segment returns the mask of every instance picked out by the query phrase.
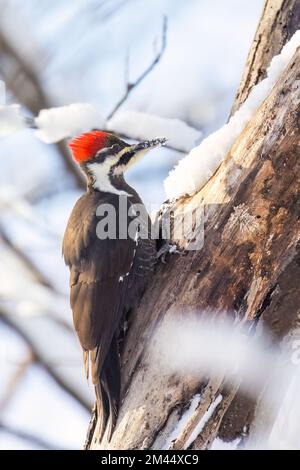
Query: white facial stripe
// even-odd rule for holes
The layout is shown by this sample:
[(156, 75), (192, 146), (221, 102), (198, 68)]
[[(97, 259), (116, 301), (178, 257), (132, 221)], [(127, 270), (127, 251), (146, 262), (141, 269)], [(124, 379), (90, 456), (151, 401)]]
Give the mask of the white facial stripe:
[[(103, 163), (96, 163), (98, 162), (88, 164), (88, 167), (94, 178), (94, 187), (99, 190), (105, 192), (114, 193), (114, 194), (130, 196), (130, 194), (124, 191), (116, 189), (111, 183), (109, 175), (111, 168), (118, 162), (120, 158), (130, 150), (130, 146), (123, 149), (117, 154), (113, 157), (109, 157), (105, 159)], [(121, 174), (132, 165), (138, 161), (149, 149), (145, 149), (136, 153), (129, 161), (128, 164), (119, 166), (114, 169), (114, 175), (119, 175)]]
[(113, 193), (114, 194), (130, 196), (130, 194), (124, 191), (119, 190), (112, 185), (110, 179), (109, 175), (111, 166), (119, 159), (117, 158), (108, 158), (102, 163), (92, 163), (87, 165), (94, 178), (94, 187), (99, 190), (105, 192)]

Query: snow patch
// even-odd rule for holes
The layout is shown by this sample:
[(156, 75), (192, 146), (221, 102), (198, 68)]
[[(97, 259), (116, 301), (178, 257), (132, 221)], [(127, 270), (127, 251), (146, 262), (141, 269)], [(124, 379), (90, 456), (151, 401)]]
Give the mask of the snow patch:
[(6, 88), (5, 84), (3, 80), (0, 80), (0, 106), (4, 106), (6, 102)]
[(216, 399), (212, 402), (208, 409), (199, 421), (197, 425), (189, 438), (186, 442), (184, 448), (185, 450), (189, 448), (189, 447), (196, 439), (203, 429), (206, 424), (212, 416), (217, 407), (220, 403), (222, 400), (222, 396), (223, 395), (219, 394)]
[[(172, 373), (183, 379), (187, 374), (195, 378), (206, 377), (213, 379), (226, 378), (226, 382), (235, 388), (238, 384), (241, 390), (260, 402), (253, 425), (249, 431), (244, 426), (241, 438), (247, 437), (243, 442), (243, 449), (300, 449), (299, 434), (300, 402), (299, 343), (295, 336), (287, 339), (287, 344), (281, 351), (273, 344), (266, 330), (261, 328), (253, 336), (250, 325), (235, 324), (224, 317), (220, 312), (209, 311), (209, 316), (196, 320), (194, 311), (189, 319), (187, 310), (184, 318), (176, 319), (166, 319), (155, 336), (155, 340), (150, 347), (150, 355), (151, 363), (159, 364), (160, 373)], [(180, 420), (168, 443), (178, 437), (192, 413), (183, 416), (184, 422)], [(198, 422), (197, 430), (199, 435), (210, 416), (206, 415)], [(215, 408), (209, 408), (207, 413), (213, 413)], [(197, 409), (197, 404), (192, 409)]]
[(228, 123), (207, 137), (185, 157), (179, 163), (176, 168), (171, 171), (164, 183), (167, 196), (169, 199), (178, 198), (186, 194), (191, 195), (202, 187), (208, 180), (216, 170), (256, 110), (267, 96), (281, 74), (291, 59), (300, 43), (300, 29), (292, 37), (288, 43), (283, 47), (281, 53), (273, 58), (267, 72), (267, 77), (252, 89), (247, 100), (242, 104), (240, 108), (231, 118)]
[(25, 128), (25, 123), (20, 111), (20, 105), (16, 104), (10, 105), (0, 105), (0, 136), (4, 136), (17, 131), (21, 130)]
[(176, 149), (182, 151), (190, 151), (200, 139), (202, 134), (200, 131), (188, 125), (179, 119), (173, 119), (165, 118), (150, 114), (136, 111), (125, 111), (117, 113), (107, 124), (107, 129), (111, 130), (117, 133), (125, 135), (137, 140), (142, 140), (155, 138), (159, 135), (163, 135), (168, 140), (167, 144)]
[(176, 426), (172, 432), (169, 437), (168, 437), (163, 450), (168, 450), (172, 444), (173, 441), (176, 440), (186, 426), (189, 420), (199, 405), (201, 399), (201, 395), (200, 394), (196, 394), (192, 399), (189, 407), (182, 415)]
[(241, 437), (237, 437), (237, 438), (231, 441), (227, 442), (219, 438), (214, 439), (214, 440), (211, 446), (210, 450), (237, 450), (237, 448), (239, 444), (241, 441)]
[(285, 393), (281, 401), (277, 416), (270, 434), (268, 442), (269, 448), (273, 449), (286, 450), (300, 449), (299, 429), (300, 411), (299, 397), (300, 385), (300, 378), (299, 369), (291, 379), (288, 385)]
[(104, 128), (104, 118), (96, 106), (88, 103), (75, 103), (69, 105), (41, 110), (39, 114), (35, 119), (35, 123), (38, 129), (36, 132), (37, 136), (44, 142), (49, 144), (52, 143), (57, 142), (67, 137), (69, 137), (98, 128)]
[[(172, 446), (173, 441), (175, 441), (185, 428), (191, 417), (198, 407), (201, 401), (201, 394), (196, 394), (192, 399), (189, 407), (183, 414), (177, 424), (177, 425), (168, 438), (164, 447), (164, 451), (168, 449)], [(192, 433), (185, 443), (184, 448), (185, 450), (193, 443), (205, 426), (222, 400), (222, 396), (220, 393), (215, 400), (211, 404), (200, 420)]]

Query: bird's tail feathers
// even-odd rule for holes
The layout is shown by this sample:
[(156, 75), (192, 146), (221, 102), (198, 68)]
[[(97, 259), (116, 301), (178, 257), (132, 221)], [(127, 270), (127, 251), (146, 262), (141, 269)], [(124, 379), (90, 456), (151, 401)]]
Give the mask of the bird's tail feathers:
[(118, 415), (120, 398), (120, 362), (117, 338), (114, 336), (107, 355), (102, 367), (100, 371), (97, 359), (97, 350), (95, 349), (90, 352), (91, 365), (93, 382), (95, 386), (96, 398), (97, 419), (99, 428), (98, 435), (100, 441), (107, 429), (107, 440), (110, 441), (113, 431), (115, 427)]

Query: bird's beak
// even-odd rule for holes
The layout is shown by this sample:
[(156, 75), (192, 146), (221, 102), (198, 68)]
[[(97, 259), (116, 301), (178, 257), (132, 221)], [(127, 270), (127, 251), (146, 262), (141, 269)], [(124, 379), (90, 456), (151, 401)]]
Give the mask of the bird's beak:
[(120, 152), (120, 156), (118, 164), (115, 170), (115, 174), (119, 174), (122, 173), (128, 169), (142, 157), (147, 151), (161, 146), (165, 144), (167, 140), (166, 138), (157, 138), (155, 139), (146, 141), (126, 147)]
[(131, 146), (131, 150), (135, 153), (142, 151), (145, 151), (162, 146), (166, 143), (167, 139), (165, 138), (158, 138), (151, 140), (147, 140), (143, 142)]

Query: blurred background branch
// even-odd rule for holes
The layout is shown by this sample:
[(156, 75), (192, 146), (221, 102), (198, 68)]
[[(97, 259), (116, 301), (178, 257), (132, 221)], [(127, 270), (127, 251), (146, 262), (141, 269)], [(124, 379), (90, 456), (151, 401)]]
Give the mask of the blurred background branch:
[(23, 441), (28, 441), (31, 447), (48, 450), (62, 450), (62, 448), (58, 444), (54, 446), (49, 442), (34, 434), (32, 434), (22, 431), (24, 430), (17, 429), (6, 424), (0, 422), (0, 431), (2, 431), (20, 439)]
[[(155, 67), (161, 60), (166, 49), (167, 41), (167, 35), (168, 21), (167, 16), (164, 16), (162, 24), (161, 43), (160, 49), (152, 61), (146, 69), (133, 81), (127, 81), (125, 94), (123, 96), (116, 104), (111, 111), (107, 117), (107, 120), (111, 119), (114, 115), (119, 109), (126, 101), (135, 88), (139, 86), (148, 75)], [(125, 67), (126, 76), (129, 80), (129, 58), (126, 53), (127, 61)]]
[[(42, 85), (37, 72), (32, 64), (24, 59), (5, 36), (4, 32), (0, 30), (0, 74), (5, 82), (6, 86), (11, 92), (17, 101), (30, 111), (34, 116), (38, 114), (41, 109), (46, 109), (53, 106)], [(68, 171), (73, 175), (77, 185), (83, 188), (85, 183), (82, 173), (73, 162), (67, 149), (65, 142), (59, 142), (55, 145), (65, 164)]]
[(25, 341), (31, 352), (32, 362), (36, 362), (43, 367), (50, 376), (62, 389), (70, 395), (88, 411), (90, 408), (90, 402), (81, 395), (76, 388), (73, 387), (56, 369), (60, 365), (50, 362), (48, 362), (45, 354), (38, 344), (36, 344), (33, 336), (28, 334), (18, 321), (18, 317), (13, 315), (2, 307), (1, 306), (0, 315), (1, 321), (3, 322), (12, 329)]

